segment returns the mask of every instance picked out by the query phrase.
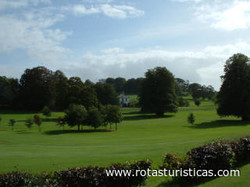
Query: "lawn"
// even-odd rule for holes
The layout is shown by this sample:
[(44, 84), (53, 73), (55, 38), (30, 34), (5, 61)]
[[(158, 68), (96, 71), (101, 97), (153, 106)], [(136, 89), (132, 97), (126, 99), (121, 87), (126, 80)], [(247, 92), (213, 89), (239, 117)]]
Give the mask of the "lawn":
[[(165, 153), (175, 152), (183, 155), (193, 147), (203, 144), (215, 139), (232, 139), (241, 137), (250, 134), (250, 123), (242, 123), (238, 118), (230, 117), (222, 118), (216, 115), (215, 107), (213, 103), (208, 101), (203, 101), (199, 107), (195, 106), (192, 102), (188, 108), (180, 108), (178, 113), (174, 114), (165, 114), (165, 117), (157, 118), (151, 114), (140, 114), (138, 108), (122, 108), (124, 120), (118, 126), (118, 131), (108, 132), (102, 131), (100, 127), (100, 132), (87, 131), (88, 127), (84, 127), (85, 131), (80, 133), (74, 131), (70, 128), (66, 126), (65, 131), (60, 127), (56, 126), (55, 120), (58, 116), (62, 116), (63, 112), (53, 112), (51, 117), (48, 118), (43, 116), (42, 132), (39, 134), (38, 127), (34, 125), (31, 130), (24, 125), (26, 119), (34, 114), (30, 113), (6, 112), (0, 112), (0, 115), (3, 119), (0, 126), (0, 173), (16, 170), (27, 170), (35, 173), (43, 171), (52, 171), (65, 169), (69, 167), (85, 166), (92, 165), (105, 166), (115, 162), (121, 162), (130, 161), (147, 158), (151, 159), (155, 168), (161, 164)], [(164, 178), (152, 177), (147, 182), (147, 186), (156, 186), (165, 180)], [(190, 112), (194, 113), (196, 120), (196, 125), (192, 126), (185, 121)], [(12, 118), (17, 121), (13, 132), (7, 122)], [(218, 184), (226, 184), (222, 178), (209, 182), (213, 187), (218, 180)], [(243, 171), (250, 173), (250, 166), (246, 166)], [(249, 185), (249, 181), (243, 177), (242, 181)]]

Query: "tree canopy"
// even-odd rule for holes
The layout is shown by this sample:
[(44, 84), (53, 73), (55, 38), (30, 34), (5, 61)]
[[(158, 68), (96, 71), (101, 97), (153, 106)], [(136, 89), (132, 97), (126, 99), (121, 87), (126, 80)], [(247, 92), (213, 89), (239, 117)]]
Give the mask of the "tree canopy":
[(221, 77), (223, 82), (219, 92), (217, 96), (217, 100), (218, 106), (217, 113), (222, 116), (234, 115), (242, 118), (242, 120), (250, 120), (250, 71), (249, 58), (243, 54), (235, 54), (227, 60), (225, 66), (224, 70), (225, 74)]
[(70, 105), (69, 109), (65, 112), (66, 114), (64, 119), (67, 124), (72, 127), (76, 126), (78, 127), (78, 131), (80, 131), (80, 126), (86, 124), (87, 115), (87, 111), (85, 107), (83, 105), (79, 105), (73, 104), (71, 105)]
[(141, 87), (140, 99), (140, 103), (142, 108), (142, 111), (155, 113), (158, 117), (164, 115), (164, 112), (177, 112), (177, 98), (175, 92), (175, 80), (173, 74), (164, 67), (158, 67), (149, 70), (145, 73), (146, 77), (143, 81)]

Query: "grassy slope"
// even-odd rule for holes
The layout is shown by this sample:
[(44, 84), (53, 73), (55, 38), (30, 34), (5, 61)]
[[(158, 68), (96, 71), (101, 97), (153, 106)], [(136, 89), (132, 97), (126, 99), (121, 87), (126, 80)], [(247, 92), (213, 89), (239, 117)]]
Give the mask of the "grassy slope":
[[(224, 138), (237, 138), (249, 134), (250, 125), (242, 123), (236, 118), (221, 118), (217, 116), (214, 105), (209, 102), (202, 102), (201, 106), (197, 107), (192, 104), (189, 108), (181, 108), (179, 112), (173, 116), (169, 115), (163, 118), (155, 118), (151, 115), (138, 114), (138, 109), (123, 109), (124, 115), (124, 120), (119, 126), (117, 132), (73, 133), (61, 133), (60, 128), (55, 125), (54, 119), (64, 113), (53, 113), (52, 117), (48, 119), (44, 119), (42, 126), (42, 133), (38, 133), (38, 129), (35, 125), (32, 129), (28, 129), (24, 124), (24, 120), (33, 114), (7, 114), (1, 114), (3, 120), (0, 126), (0, 161), (1, 165), (0, 170), (1, 173), (14, 170), (28, 170), (32, 172), (51, 171), (79, 166), (95, 165), (104, 166), (114, 162), (123, 162), (146, 158), (153, 160), (155, 168), (162, 163), (163, 155), (168, 152), (175, 152), (184, 154), (193, 147), (203, 144), (213, 139)], [(195, 128), (190, 126), (186, 121), (187, 115), (192, 111), (196, 117), (196, 123), (200, 125)], [(162, 178), (152, 177), (148, 182), (148, 186), (153, 186), (165, 179)], [(13, 133), (8, 125), (8, 121), (11, 117), (19, 121), (16, 124)]]

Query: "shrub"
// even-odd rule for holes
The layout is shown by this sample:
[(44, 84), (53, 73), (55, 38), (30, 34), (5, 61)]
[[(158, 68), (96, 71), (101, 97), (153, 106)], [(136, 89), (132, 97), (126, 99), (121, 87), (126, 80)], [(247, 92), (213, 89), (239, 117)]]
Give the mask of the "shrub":
[(195, 118), (193, 114), (194, 113), (190, 113), (187, 119), (188, 123), (189, 123), (193, 125), (195, 122)]
[(198, 99), (194, 99), (196, 100), (194, 102), (196, 106), (199, 106), (201, 103), (202, 102)]
[(57, 119), (57, 125), (61, 127), (63, 127), (63, 130), (66, 123), (65, 118), (61, 116), (60, 115)]
[(110, 166), (106, 168), (102, 167), (91, 167), (93, 166), (78, 168), (74, 168), (63, 171), (57, 172), (55, 172), (55, 177), (58, 182), (59, 186), (99, 186), (103, 187), (116, 186), (123, 186), (127, 187), (140, 185), (144, 183), (147, 177), (145, 176), (121, 176), (123, 177), (117, 176), (107, 176), (106, 171), (107, 170), (131, 170), (133, 174), (135, 174), (135, 170), (142, 169), (146, 170), (151, 167), (151, 162), (148, 160), (142, 160), (131, 164), (129, 163), (124, 164), (116, 163), (118, 164), (113, 164)]
[(57, 186), (52, 175), (51, 174), (43, 173), (39, 175), (33, 175), (27, 172), (21, 172), (15, 171), (17, 172), (11, 172), (3, 174), (0, 174), (0, 186), (3, 187), (7, 187), (11, 186), (11, 187), (34, 186), (46, 186), (50, 187), (54, 186), (55, 187)]
[(182, 98), (184, 97), (179, 97), (178, 100), (178, 106), (181, 107), (188, 107), (189, 106), (189, 102), (186, 100)]
[(40, 133), (41, 129), (42, 120), (40, 116), (41, 115), (35, 114), (34, 117), (34, 121), (37, 126), (38, 124), (39, 130)]
[(43, 115), (47, 116), (48, 117), (52, 116), (51, 115), (51, 111), (49, 107), (48, 106), (44, 106), (42, 110)]
[(37, 175), (33, 175), (29, 173), (25, 172), (12, 172), (4, 174), (0, 174), (0, 186), (6, 187), (11, 186), (11, 187), (28, 186), (43, 186), (56, 187), (69, 186), (76, 187), (80, 186), (103, 187), (121, 186), (128, 187), (142, 185), (145, 181), (147, 177), (138, 175), (139, 176), (125, 176), (121, 177), (117, 176), (107, 176), (106, 170), (118, 170), (127, 169), (132, 171), (134, 175), (136, 170), (146, 170), (151, 167), (151, 162), (148, 160), (142, 160), (134, 163), (130, 163), (120, 164), (121, 163), (113, 164), (107, 168), (103, 167), (91, 167), (93, 166), (78, 168), (73, 168), (63, 171), (55, 172), (54, 175), (50, 174), (44, 173)]
[(34, 122), (32, 118), (29, 118), (25, 120), (25, 125), (29, 128), (31, 128), (33, 124), (33, 122)]
[(241, 140), (231, 142), (231, 146), (234, 153), (234, 164), (235, 166), (239, 166), (243, 164), (248, 163), (250, 160), (250, 137), (246, 137), (244, 138), (239, 139)]
[(9, 121), (9, 125), (13, 128), (11, 129), (14, 130), (14, 126), (16, 122), (16, 120), (14, 119), (10, 119)]
[[(213, 170), (214, 173), (221, 169), (229, 169), (240, 166), (249, 162), (250, 160), (250, 137), (246, 137), (235, 141), (224, 141), (214, 142), (192, 149), (186, 154), (186, 158), (182, 160), (176, 154), (170, 153), (165, 156), (163, 163), (162, 168), (171, 169), (177, 169), (182, 168), (183, 170), (191, 168), (189, 169)], [(192, 186), (211, 179), (211, 177), (207, 177), (189, 176), (185, 177), (175, 176), (173, 179), (172, 183), (182, 185), (188, 186), (186, 185)]]
[(233, 151), (230, 145), (226, 142), (213, 142), (200, 147), (194, 148), (189, 152), (186, 154), (188, 155), (190, 164), (194, 166), (195, 168), (200, 169), (212, 169), (215, 171), (217, 171), (221, 169), (230, 169), (232, 166), (233, 160)]
[(173, 170), (181, 168), (182, 164), (183, 166), (184, 160), (185, 159), (181, 159), (178, 154), (174, 153), (170, 153), (166, 154), (163, 161), (163, 165), (159, 167), (163, 168), (162, 169), (164, 168), (169, 170)]

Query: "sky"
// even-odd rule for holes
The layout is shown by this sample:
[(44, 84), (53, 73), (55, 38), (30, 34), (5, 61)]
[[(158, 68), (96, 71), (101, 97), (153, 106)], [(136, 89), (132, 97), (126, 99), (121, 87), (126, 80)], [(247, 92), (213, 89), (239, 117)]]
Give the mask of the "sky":
[(14, 0), (0, 0), (0, 76), (20, 78), (25, 69), (40, 66), (45, 66), (54, 71), (59, 69), (65, 73), (67, 77), (76, 76), (81, 77), (83, 81), (89, 79), (94, 82), (109, 77), (119, 77), (132, 78), (143, 77), (147, 70), (159, 66), (164, 66), (176, 77), (206, 85), (211, 85), (218, 91), (221, 84), (220, 76), (224, 74), (223, 69), (227, 59), (237, 52), (250, 56), (250, 0), (244, 0), (125, 0)]

